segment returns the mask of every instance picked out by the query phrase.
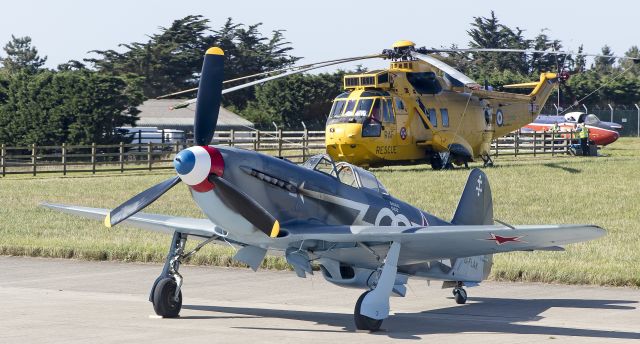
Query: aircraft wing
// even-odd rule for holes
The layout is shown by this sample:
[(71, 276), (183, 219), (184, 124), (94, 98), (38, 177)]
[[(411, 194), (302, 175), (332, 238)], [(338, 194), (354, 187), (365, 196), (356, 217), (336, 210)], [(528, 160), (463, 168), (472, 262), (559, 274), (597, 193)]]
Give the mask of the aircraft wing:
[[(186, 234), (210, 238), (221, 231), (216, 232), (216, 227), (209, 219), (202, 219), (143, 213), (137, 213), (121, 223), (128, 225), (153, 231), (172, 234), (176, 230)], [(54, 210), (96, 220), (103, 221), (110, 209), (84, 207), (80, 206), (47, 203), (43, 203), (42, 206)]]
[(557, 249), (558, 246), (591, 240), (605, 235), (605, 230), (597, 226), (591, 225), (531, 225), (510, 227), (495, 225), (478, 225), (474, 226), (386, 227), (374, 226), (319, 226), (315, 227), (301, 226), (293, 228), (282, 227), (289, 235), (276, 240), (287, 240), (294, 244), (301, 241), (317, 240), (332, 243), (379, 243), (400, 242), (402, 246), (402, 255), (408, 255), (418, 259), (439, 259), (461, 257), (467, 257), (511, 251), (524, 251)]

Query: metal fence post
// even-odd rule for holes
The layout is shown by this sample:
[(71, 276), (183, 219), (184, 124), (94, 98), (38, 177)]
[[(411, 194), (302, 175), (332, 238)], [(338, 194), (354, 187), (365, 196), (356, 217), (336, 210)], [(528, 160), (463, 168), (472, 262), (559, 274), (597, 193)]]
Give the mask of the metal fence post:
[(233, 147), (235, 143), (235, 130), (231, 128), (230, 133), (229, 146)]
[(1, 171), (2, 177), (5, 177), (6, 173), (6, 159), (5, 161), (6, 153), (6, 148), (5, 144), (2, 144), (0, 149), (0, 159)]
[(67, 171), (67, 163), (66, 159), (67, 151), (66, 143), (62, 143), (61, 152), (61, 160), (63, 171), (63, 175), (66, 175)]
[(92, 174), (95, 174), (96, 172), (96, 146), (95, 142), (91, 144), (91, 160), (92, 170)]
[(610, 109), (610, 122), (613, 122), (613, 114), (614, 110), (612, 106), (610, 105), (612, 104), (607, 104)]
[(31, 156), (32, 164), (32, 170), (33, 176), (36, 176), (37, 172), (36, 171), (36, 164), (37, 158), (36, 160), (37, 147), (35, 143), (33, 144), (32, 145), (32, 152)]

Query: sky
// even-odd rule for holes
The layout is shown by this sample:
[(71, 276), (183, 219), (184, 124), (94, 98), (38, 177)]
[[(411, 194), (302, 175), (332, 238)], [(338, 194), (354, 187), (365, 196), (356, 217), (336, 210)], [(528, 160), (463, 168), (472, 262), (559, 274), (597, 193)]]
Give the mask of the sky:
[[(147, 42), (147, 35), (158, 32), (158, 27), (170, 25), (173, 20), (192, 14), (200, 14), (209, 19), (213, 28), (221, 27), (227, 17), (232, 17), (236, 23), (250, 24), (263, 23), (261, 32), (267, 35), (273, 30), (284, 29), (286, 39), (292, 43), (293, 55), (303, 57), (309, 62), (377, 53), (401, 39), (413, 40), (419, 46), (435, 47), (448, 46), (454, 43), (466, 48), (469, 39), (466, 32), (474, 17), (487, 16), (494, 10), (500, 22), (512, 28), (519, 27), (526, 30), (525, 37), (532, 38), (544, 28), (553, 39), (560, 39), (568, 50), (576, 50), (580, 44), (584, 44), (585, 52), (598, 53), (603, 45), (608, 44), (616, 54), (622, 54), (633, 45), (640, 44), (635, 24), (640, 16), (640, 2), (612, 0), (593, 6), (590, 2), (578, 1), (543, 0), (535, 1), (428, 1), (424, 0), (386, 1), (375, 0), (365, 1), (332, 0), (314, 1), (295, 0), (271, 1), (213, 1), (191, 0), (169, 1), (127, 0), (91, 1), (58, 0), (53, 1), (22, 0), (18, 1), (3, 1), (0, 13), (0, 46), (4, 46), (12, 36), (30, 36), (41, 55), (48, 56), (47, 67), (53, 68), (71, 59), (81, 60), (91, 56), (87, 51), (96, 50), (118, 49), (118, 43)], [(364, 64), (370, 68), (384, 67), (387, 63), (380, 61)], [(345, 70), (354, 66), (344, 65)]]

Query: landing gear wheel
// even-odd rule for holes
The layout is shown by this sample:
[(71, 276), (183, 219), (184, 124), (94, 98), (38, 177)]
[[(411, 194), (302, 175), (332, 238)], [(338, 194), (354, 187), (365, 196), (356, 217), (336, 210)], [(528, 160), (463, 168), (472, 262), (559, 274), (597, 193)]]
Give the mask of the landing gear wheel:
[(182, 295), (181, 290), (178, 294), (178, 299), (175, 298), (175, 293), (177, 286), (176, 281), (172, 278), (167, 277), (159, 281), (156, 286), (153, 293), (153, 305), (155, 313), (160, 316), (167, 318), (173, 318), (178, 317), (182, 304)]
[(365, 330), (374, 332), (379, 330), (383, 320), (379, 320), (373, 319), (363, 315), (360, 313), (361, 309), (361, 305), (364, 298), (370, 291), (367, 291), (360, 296), (356, 303), (354, 311), (354, 319), (357, 330)]
[(465, 304), (467, 300), (467, 295), (466, 291), (462, 288), (455, 288), (453, 289), (453, 293), (456, 303), (459, 304)]
[(441, 157), (439, 153), (433, 153), (430, 160), (430, 165), (431, 165), (433, 170), (441, 170), (443, 167), (443, 162)]

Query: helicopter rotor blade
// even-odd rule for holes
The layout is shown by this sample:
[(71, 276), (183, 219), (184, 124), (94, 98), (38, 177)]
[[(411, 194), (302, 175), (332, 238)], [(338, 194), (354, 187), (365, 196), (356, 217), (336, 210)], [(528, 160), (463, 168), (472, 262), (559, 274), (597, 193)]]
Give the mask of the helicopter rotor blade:
[(466, 86), (470, 88), (479, 87), (479, 84), (458, 70), (434, 57), (416, 52), (412, 52), (412, 56), (425, 62), (442, 71), (446, 73), (453, 78), (457, 80)]
[[(314, 64), (308, 67), (292, 70), (288, 70), (283, 73), (253, 81), (247, 83), (222, 90), (221, 94), (225, 94), (249, 87), (292, 75), (303, 73), (312, 70), (330, 66), (345, 63), (368, 59), (378, 58), (382, 58), (385, 56), (380, 54), (373, 55), (369, 55), (335, 60), (326, 61), (323, 63)], [(190, 99), (190, 100), (180, 103), (172, 107), (172, 110), (184, 108), (196, 102), (196, 99)]]
[(539, 54), (564, 55), (577, 55), (591, 57), (599, 57), (621, 59), (640, 61), (640, 58), (624, 56), (609, 55), (585, 53), (581, 53), (570, 51), (541, 50), (529, 49), (491, 48), (478, 48), (458, 49), (444, 48), (442, 49), (425, 49), (431, 53), (437, 53), (441, 52), (450, 53), (475, 53), (479, 52), (512, 53)]

